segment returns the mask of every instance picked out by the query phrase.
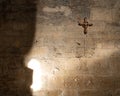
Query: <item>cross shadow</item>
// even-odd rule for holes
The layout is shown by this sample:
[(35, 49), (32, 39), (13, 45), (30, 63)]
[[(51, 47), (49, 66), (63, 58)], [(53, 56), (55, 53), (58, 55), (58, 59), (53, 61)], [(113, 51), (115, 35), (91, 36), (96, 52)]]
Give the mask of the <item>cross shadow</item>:
[(24, 59), (26, 58), (24, 58), (30, 50), (32, 46), (34, 38), (35, 31), (36, 17), (36, 0), (1, 0), (0, 3), (0, 96), (32, 96), (30, 88), (30, 86), (32, 82), (32, 70), (31, 70), (26, 67), (25, 68)]

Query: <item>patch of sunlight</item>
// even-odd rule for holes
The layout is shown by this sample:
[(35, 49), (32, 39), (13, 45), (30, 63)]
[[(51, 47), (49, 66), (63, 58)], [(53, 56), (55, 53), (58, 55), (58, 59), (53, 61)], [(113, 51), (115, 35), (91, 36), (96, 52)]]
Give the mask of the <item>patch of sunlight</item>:
[(39, 61), (35, 59), (31, 59), (28, 63), (28, 68), (32, 69), (33, 71), (33, 81), (31, 87), (32, 90), (35, 91), (39, 91), (42, 87), (41, 74), (42, 74), (41, 70), (40, 63)]

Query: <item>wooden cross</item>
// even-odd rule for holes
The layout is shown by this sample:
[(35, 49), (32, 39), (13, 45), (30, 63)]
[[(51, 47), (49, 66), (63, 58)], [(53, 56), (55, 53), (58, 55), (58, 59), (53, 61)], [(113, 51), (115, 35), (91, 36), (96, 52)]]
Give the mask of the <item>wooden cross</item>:
[(87, 29), (88, 27), (93, 25), (94, 24), (89, 24), (87, 20), (87, 16), (86, 18), (85, 16), (84, 21), (85, 22), (81, 23), (78, 21), (78, 25), (83, 27), (84, 29), (84, 34), (87, 34)]

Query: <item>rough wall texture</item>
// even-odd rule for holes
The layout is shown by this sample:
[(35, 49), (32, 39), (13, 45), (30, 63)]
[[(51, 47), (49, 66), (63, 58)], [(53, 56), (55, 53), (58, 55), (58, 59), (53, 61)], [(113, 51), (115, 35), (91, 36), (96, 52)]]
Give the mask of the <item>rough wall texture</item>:
[[(31, 19), (31, 15), (27, 14), (25, 19), (20, 24), (18, 20), (14, 25), (7, 23), (9, 25), (5, 25), (5, 28), (0, 30), (5, 30), (6, 34), (11, 38), (13, 38), (13, 35), (20, 37), (20, 40), (24, 40), (19, 44), (24, 44), (18, 47), (19, 43), (15, 42), (15, 47), (22, 50), (19, 52), (23, 52), (23, 49), (27, 47), (30, 50), (25, 50), (26, 52), (24, 54), (25, 60), (20, 61), (25, 61), (26, 65), (30, 59), (34, 58), (38, 60), (41, 64), (42, 74), (42, 88), (38, 93), (37, 91), (37, 96), (120, 96), (120, 0), (38, 0), (37, 4), (36, 25), (34, 24), (35, 20)], [(83, 34), (83, 30), (77, 23), (77, 17), (80, 16), (81, 18), (88, 17), (89, 22), (93, 23), (93, 26), (88, 29), (88, 34), (86, 35)], [(10, 27), (11, 26), (15, 28), (10, 30), (14, 31), (14, 33), (9, 30), (11, 29), (6, 26)], [(19, 14), (17, 19), (21, 20), (20, 16), (25, 14)], [(33, 37), (30, 40), (28, 39), (29, 35)], [(2, 41), (1, 46), (7, 43)], [(28, 9), (32, 6), (30, 5), (26, 5)], [(30, 35), (31, 31), (37, 33)], [(35, 17), (34, 11), (32, 15), (34, 19)], [(24, 0), (19, 3), (23, 5)], [(19, 59), (16, 64), (19, 66)], [(5, 59), (1, 59), (3, 64)], [(14, 90), (14, 87), (8, 87)], [(32, 24), (27, 21), (31, 20)], [(30, 10), (26, 12), (32, 12), (30, 8)], [(36, 26), (36, 30), (35, 32), (34, 26)], [(24, 37), (20, 35), (24, 33)], [(10, 53), (15, 55), (18, 53)], [(4, 85), (0, 85), (2, 89)], [(7, 96), (14, 96), (12, 95), (4, 95)], [(24, 10), (24, 6), (22, 8), (21, 10)], [(11, 16), (12, 19), (15, 16)], [(24, 31), (26, 27), (27, 31)], [(32, 42), (34, 34), (35, 36)], [(9, 45), (14, 44), (14, 43), (13, 42)], [(6, 62), (12, 63), (8, 62), (12, 60), (12, 59)], [(23, 33), (20, 31), (23, 30)], [(13, 40), (17, 40), (17, 38)], [(4, 54), (7, 55), (8, 53)], [(15, 4), (16, 6), (16, 1)], [(33, 46), (32, 43), (33, 42)], [(32, 44), (32, 48), (31, 47)]]
[[(120, 0), (43, 0), (39, 0), (37, 4), (37, 16), (35, 42), (31, 51), (28, 56), (28, 62), (32, 58), (38, 59), (41, 64), (42, 69), (43, 73), (42, 83), (43, 83), (41, 91), (38, 92), (40, 96), (120, 96), (120, 48), (119, 50), (120, 42), (120, 4)], [(93, 23), (93, 26), (89, 28), (87, 36), (84, 35), (82, 27), (78, 26), (77, 21), (78, 15), (83, 19), (84, 17), (88, 17), (89, 22)]]

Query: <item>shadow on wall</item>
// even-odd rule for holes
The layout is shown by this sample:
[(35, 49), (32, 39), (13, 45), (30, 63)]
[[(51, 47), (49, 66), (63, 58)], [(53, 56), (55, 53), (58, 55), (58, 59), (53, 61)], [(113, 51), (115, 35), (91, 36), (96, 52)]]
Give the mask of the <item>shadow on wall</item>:
[(1, 0), (0, 3), (0, 96), (32, 96), (30, 88), (31, 82), (32, 84), (32, 70), (31, 70), (26, 67), (25, 66), (24, 62), (25, 56), (30, 50), (31, 49), (34, 38), (35, 31), (36, 17), (36, 0)]

